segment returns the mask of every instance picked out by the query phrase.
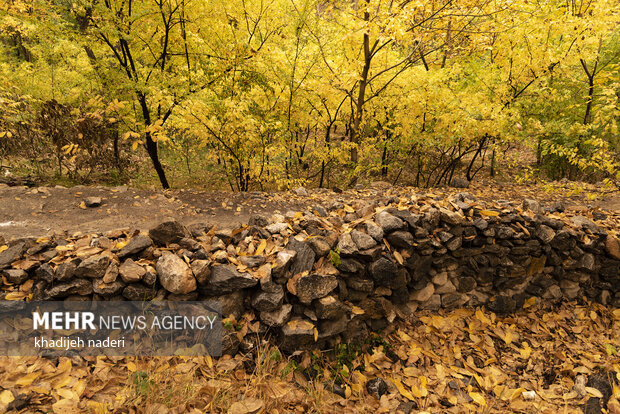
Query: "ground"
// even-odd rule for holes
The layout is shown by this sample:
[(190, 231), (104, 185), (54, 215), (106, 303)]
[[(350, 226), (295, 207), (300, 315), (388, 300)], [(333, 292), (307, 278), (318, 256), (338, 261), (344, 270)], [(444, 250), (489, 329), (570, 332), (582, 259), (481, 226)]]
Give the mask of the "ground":
[[(602, 376), (620, 382), (620, 310), (577, 301), (553, 308), (533, 300), (512, 315), (499, 316), (483, 308), (417, 312), (414, 320), (398, 321), (362, 349), (341, 348), (335, 353), (301, 353), (288, 357), (265, 344), (247, 354), (217, 358), (70, 358), (0, 357), (0, 412), (117, 412), (160, 413), (175, 412), (282, 413), (299, 412), (392, 413), (396, 412), (579, 413), (589, 400), (603, 394), (604, 389), (584, 379)], [(147, 229), (170, 215), (189, 225), (200, 221), (228, 228), (246, 222), (252, 214), (284, 213), (337, 202), (355, 206), (357, 201), (402, 197), (445, 197), (465, 190), (486, 204), (508, 200), (520, 204), (524, 198), (535, 198), (548, 207), (562, 203), (568, 214), (581, 213), (593, 219), (605, 217), (600, 223), (616, 233), (620, 222), (620, 195), (602, 187), (559, 183), (517, 186), (484, 181), (468, 189), (445, 188), (432, 190), (394, 187), (379, 182), (369, 188), (339, 192), (326, 190), (293, 191), (278, 193), (237, 193), (97, 187), (0, 187), (0, 240), (53, 233), (104, 231), (124, 227)], [(606, 406), (609, 413), (620, 414), (620, 388), (616, 385)], [(380, 398), (374, 397), (366, 382), (377, 377), (387, 382)], [(86, 207), (88, 197), (101, 197), (100, 207)]]
[[(270, 214), (297, 211), (318, 205), (328, 206), (335, 201), (350, 203), (360, 200), (417, 194), (422, 196), (443, 197), (462, 191), (467, 191), (482, 200), (493, 202), (503, 199), (519, 203), (525, 198), (534, 198), (549, 206), (560, 200), (564, 203), (567, 211), (600, 210), (618, 214), (620, 210), (620, 194), (600, 187), (557, 183), (544, 185), (519, 185), (484, 182), (467, 189), (446, 188), (429, 190), (406, 187), (392, 187), (378, 183), (373, 187), (357, 190), (348, 190), (342, 193), (326, 189), (309, 190), (307, 195), (298, 195), (293, 192), (267, 193), (256, 192), (240, 193), (188, 190), (150, 190), (121, 187), (92, 187), (78, 186), (69, 188), (59, 187), (10, 187), (0, 184), (0, 236), (4, 236), (6, 240), (16, 237), (39, 236), (66, 231), (70, 234), (79, 231), (83, 232), (104, 231), (125, 227), (148, 229), (167, 217), (173, 216), (186, 225), (201, 222), (230, 228), (246, 222), (252, 214)], [(102, 197), (101, 207), (89, 208), (81, 203), (89, 197)]]

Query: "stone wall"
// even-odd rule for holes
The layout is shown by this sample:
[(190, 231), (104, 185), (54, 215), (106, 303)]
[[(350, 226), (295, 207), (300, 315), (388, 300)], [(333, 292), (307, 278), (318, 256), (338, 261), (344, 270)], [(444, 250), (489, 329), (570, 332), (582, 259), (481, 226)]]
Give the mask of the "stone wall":
[[(47, 300), (193, 300), (207, 298), (220, 299), (226, 316), (251, 322), (252, 331), (272, 335), (285, 351), (310, 346), (331, 346), (336, 340), (353, 341), (363, 338), (369, 330), (381, 330), (396, 318), (405, 317), (420, 309), (486, 306), (497, 314), (513, 312), (532, 296), (546, 302), (585, 299), (620, 307), (620, 241), (596, 223), (582, 216), (568, 217), (540, 207), (538, 203), (528, 199), (521, 206), (508, 205), (483, 208), (469, 193), (459, 193), (450, 200), (416, 202), (414, 198), (347, 206), (336, 202), (327, 207), (317, 205), (312, 211), (252, 217), (247, 226), (233, 229), (194, 225), (187, 228), (171, 219), (144, 233), (123, 229), (102, 234), (76, 234), (72, 236), (13, 240), (3, 247), (0, 257), (4, 299)], [(229, 351), (233, 351), (239, 343), (229, 343)]]

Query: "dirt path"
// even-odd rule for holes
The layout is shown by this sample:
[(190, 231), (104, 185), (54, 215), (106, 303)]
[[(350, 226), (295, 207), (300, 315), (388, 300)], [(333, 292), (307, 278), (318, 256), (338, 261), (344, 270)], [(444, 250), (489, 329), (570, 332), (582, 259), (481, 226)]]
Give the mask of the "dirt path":
[[(326, 207), (335, 202), (351, 203), (357, 200), (374, 200), (395, 195), (409, 195), (413, 192), (440, 197), (445, 197), (460, 191), (468, 191), (480, 199), (493, 202), (502, 199), (521, 201), (525, 197), (536, 198), (549, 205), (560, 198), (569, 210), (585, 210), (595, 208), (609, 211), (616, 214), (620, 212), (620, 195), (612, 194), (595, 201), (588, 200), (586, 195), (570, 196), (556, 194), (552, 196), (545, 194), (535, 187), (517, 186), (494, 186), (487, 183), (478, 185), (466, 190), (452, 188), (428, 190), (377, 185), (360, 191), (348, 190), (341, 194), (325, 189), (312, 190), (302, 196), (293, 192), (269, 193), (256, 192), (242, 193), (212, 192), (189, 190), (143, 190), (124, 187), (92, 187), (78, 186), (70, 188), (56, 187), (10, 187), (0, 184), (0, 235), (7, 240), (19, 237), (48, 235), (52, 233), (104, 231), (126, 227), (140, 229), (148, 229), (167, 217), (175, 217), (184, 224), (203, 223), (216, 224), (221, 227), (230, 227), (243, 223), (253, 214), (283, 214), (288, 211), (299, 211), (312, 206), (321, 205)], [(100, 197), (103, 203), (98, 207), (86, 207), (83, 203), (89, 197)]]
[[(36, 236), (65, 231), (70, 234), (74, 232), (104, 231), (125, 227), (148, 229), (167, 217), (175, 217), (186, 225), (199, 222), (208, 223), (217, 223), (221, 226), (233, 226), (247, 221), (250, 216), (255, 213), (271, 214), (301, 207), (313, 200), (302, 201), (289, 199), (284, 202), (284, 196), (275, 197), (256, 193), (236, 194), (213, 192), (140, 190), (123, 187), (89, 187), (55, 188), (43, 187), (33, 188), (0, 186), (0, 235), (8, 240), (15, 237)], [(90, 197), (99, 197), (103, 200), (99, 207), (87, 207), (83, 203)]]

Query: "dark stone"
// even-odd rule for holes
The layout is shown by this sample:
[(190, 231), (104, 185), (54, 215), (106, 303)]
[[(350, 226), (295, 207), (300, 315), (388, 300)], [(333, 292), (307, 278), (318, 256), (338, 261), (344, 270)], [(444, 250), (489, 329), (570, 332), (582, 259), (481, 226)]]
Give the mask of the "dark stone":
[(177, 243), (183, 238), (184, 238), (187, 232), (184, 226), (177, 221), (171, 219), (161, 223), (157, 226), (149, 230), (149, 235), (153, 242), (159, 245), (164, 245), (172, 243)]
[(388, 389), (387, 383), (381, 378), (376, 378), (369, 380), (366, 384), (366, 388), (368, 392), (376, 398), (380, 400), (381, 396), (387, 393)]
[(140, 253), (143, 250), (153, 245), (153, 241), (148, 237), (143, 234), (139, 234), (132, 237), (129, 241), (117, 254), (120, 259)]
[(315, 254), (311, 247), (309, 247), (307, 243), (299, 241), (294, 238), (290, 238), (287, 247), (287, 249), (295, 251), (297, 253), (295, 257), (291, 266), (291, 274), (294, 275), (306, 271), (310, 272), (315, 262), (316, 255)]
[(353, 241), (359, 250), (367, 250), (373, 248), (377, 243), (371, 236), (367, 234), (357, 230), (353, 230), (350, 234)]
[(92, 283), (93, 293), (106, 297), (115, 295), (121, 292), (121, 291), (126, 284), (119, 280), (109, 283), (104, 283), (102, 277), (97, 279), (93, 279)]
[(253, 215), (249, 218), (248, 223), (249, 226), (265, 227), (270, 224), (267, 218), (261, 215)]
[(253, 255), (251, 256), (239, 256), (239, 261), (244, 265), (250, 268), (252, 268), (260, 266), (265, 263), (266, 259), (265, 256), (261, 255)]
[(292, 305), (288, 304), (284, 304), (280, 309), (272, 311), (261, 312), (259, 316), (262, 322), (269, 326), (274, 327), (279, 327), (284, 325), (289, 319), (292, 312)]
[(35, 277), (39, 280), (46, 281), (44, 282), (50, 283), (54, 280), (55, 274), (54, 270), (52, 268), (48, 263), (43, 263), (45, 264), (40, 265), (38, 269), (35, 272)]
[(506, 314), (515, 312), (516, 308), (516, 302), (513, 298), (503, 295), (498, 295), (495, 299), (488, 302), (487, 307), (489, 310), (498, 314)]
[(461, 277), (457, 279), (458, 283), (457, 286), (457, 291), (462, 292), (466, 293), (471, 291), (475, 288), (477, 284), (475, 279), (474, 278), (469, 276), (464, 276), (466, 277)]
[(388, 286), (391, 284), (391, 280), (397, 276), (398, 268), (394, 262), (384, 257), (383, 257), (378, 260), (372, 263), (369, 268), (370, 273), (373, 279), (378, 285), (383, 286)]
[(283, 289), (281, 285), (275, 285), (273, 291), (269, 292), (262, 291), (256, 292), (253, 296), (251, 300), (252, 307), (260, 312), (265, 312), (274, 311), (278, 309), (282, 306), (284, 295)]
[(378, 213), (375, 218), (375, 222), (380, 226), (384, 233), (389, 233), (389, 232), (401, 229), (405, 227), (405, 223), (400, 219), (392, 215), (386, 211), (381, 211), (383, 212)]
[(368, 293), (372, 292), (374, 288), (374, 284), (372, 280), (365, 279), (353, 276), (355, 277), (350, 277), (345, 279), (347, 287), (359, 291)]
[(204, 289), (204, 291), (210, 294), (218, 295), (232, 292), (241, 289), (252, 287), (258, 284), (258, 280), (253, 278), (249, 273), (239, 273), (234, 265), (226, 264), (228, 265), (222, 265), (214, 266), (211, 271), (211, 277), (208, 283)]
[(17, 243), (0, 253), (0, 269), (8, 268), (10, 264), (20, 259), (23, 253), (27, 250), (27, 246), (25, 242), (20, 242), (22, 243)]
[(333, 319), (341, 315), (344, 310), (344, 305), (337, 299), (333, 296), (326, 296), (326, 297), (318, 299), (315, 303), (314, 309), (316, 314), (319, 319)]
[(356, 260), (352, 258), (341, 258), (340, 262), (337, 267), (338, 270), (342, 272), (349, 273), (358, 274), (364, 272), (365, 268), (363, 264)]
[(2, 272), (2, 274), (10, 284), (19, 285), (26, 281), (29, 277), (27, 272), (21, 269), (7, 269)]
[(67, 281), (73, 278), (74, 275), (77, 268), (77, 266), (74, 261), (68, 261), (60, 264), (56, 269), (55, 275), (55, 279), (59, 281)]
[(100, 254), (98, 255), (91, 256), (82, 261), (73, 274), (77, 277), (100, 278), (104, 276), (107, 269), (111, 261), (110, 257), (105, 255)]
[(394, 208), (389, 208), (385, 210), (385, 211), (402, 220), (406, 222), (411, 228), (415, 228), (420, 222), (422, 216), (413, 214), (408, 210), (401, 210)]
[(319, 339), (328, 338), (339, 334), (345, 331), (347, 327), (348, 318), (346, 314), (342, 314), (339, 318), (322, 320), (319, 323), (318, 332), (319, 330)]
[(406, 231), (395, 231), (391, 233), (387, 236), (388, 242), (392, 245), (399, 248), (412, 248), (414, 241), (413, 235)]
[(44, 299), (59, 298), (63, 298), (72, 295), (77, 295), (84, 296), (92, 294), (92, 282), (88, 280), (84, 279), (75, 279), (69, 282), (58, 284), (44, 291)]
[(306, 320), (295, 318), (286, 323), (281, 329), (282, 335), (280, 343), (280, 348), (286, 352), (296, 350), (302, 349), (313, 343), (314, 343), (314, 331), (315, 327), (314, 324)]
[(489, 222), (486, 220), (479, 217), (478, 217), (474, 219), (474, 226), (480, 230), (484, 230), (488, 228)]
[(309, 304), (314, 299), (322, 298), (327, 295), (338, 286), (338, 282), (335, 276), (329, 275), (310, 274), (299, 278), (296, 283), (296, 295), (302, 303)]
[(127, 285), (123, 290), (122, 294), (127, 300), (134, 301), (148, 301), (153, 299), (157, 295), (157, 291), (152, 287), (148, 287), (138, 283)]
[(311, 247), (317, 257), (322, 257), (327, 255), (331, 249), (331, 246), (324, 237), (320, 236), (316, 236), (318, 237), (313, 237), (306, 239), (306, 243)]

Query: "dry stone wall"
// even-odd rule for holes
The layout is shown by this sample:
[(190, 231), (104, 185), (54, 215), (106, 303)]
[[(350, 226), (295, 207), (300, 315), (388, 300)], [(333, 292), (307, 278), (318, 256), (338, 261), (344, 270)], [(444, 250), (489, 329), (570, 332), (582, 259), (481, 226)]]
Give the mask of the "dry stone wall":
[[(537, 202), (528, 199), (520, 206), (508, 205), (486, 209), (467, 193), (459, 193), (454, 198), (431, 203), (397, 200), (348, 206), (336, 202), (326, 208), (318, 205), (310, 211), (251, 218), (247, 226), (234, 229), (196, 225), (187, 228), (171, 219), (144, 233), (125, 229), (101, 234), (78, 234), (68, 237), (11, 240), (0, 254), (3, 291), (0, 298), (23, 300), (181, 300), (219, 299), (227, 317), (252, 321), (253, 331), (272, 336), (284, 350), (333, 345), (337, 341), (362, 340), (370, 330), (380, 330), (398, 318), (426, 309), (485, 306), (497, 313), (515, 312), (532, 296), (546, 302), (575, 299), (596, 301), (615, 307), (620, 306), (620, 241), (596, 223), (582, 216), (566, 217), (541, 209)], [(226, 345), (231, 353), (240, 345), (232, 334)]]

